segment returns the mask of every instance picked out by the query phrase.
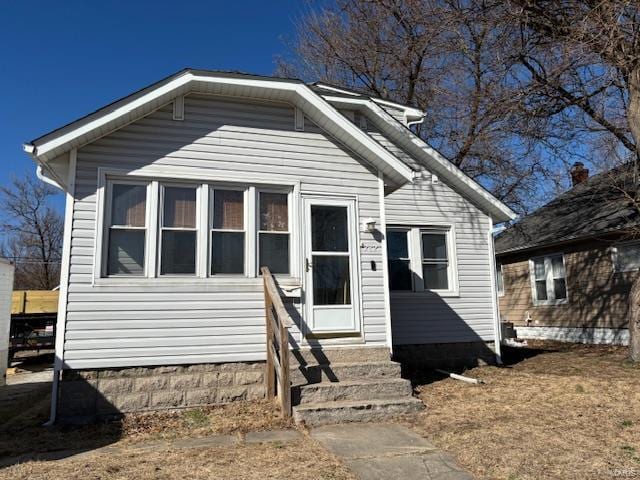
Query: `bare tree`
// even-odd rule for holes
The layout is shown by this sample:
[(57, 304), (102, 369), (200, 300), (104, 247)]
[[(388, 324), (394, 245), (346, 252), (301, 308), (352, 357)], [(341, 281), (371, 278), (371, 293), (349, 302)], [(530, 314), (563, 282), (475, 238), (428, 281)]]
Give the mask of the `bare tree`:
[(338, 0), (336, 4), (313, 11), (301, 20), (292, 50), (293, 58), (280, 61), (280, 74), (299, 76), (309, 80), (319, 80), (361, 90), (372, 95), (419, 107), (427, 114), (417, 133), (470, 176), (482, 183), (498, 197), (522, 212), (531, 206), (530, 198), (539, 192), (540, 182), (548, 176), (551, 156), (539, 148), (543, 119), (526, 119), (521, 114), (520, 85), (513, 81), (510, 55), (513, 27), (494, 22), (496, 7), (489, 2), (475, 2), (471, 0)]
[[(504, 22), (518, 26), (513, 58), (517, 60), (522, 68), (517, 78), (524, 92), (529, 114), (543, 118), (560, 120), (561, 127), (587, 133), (598, 147), (598, 157), (609, 167), (616, 163), (628, 162), (632, 167), (631, 181), (618, 182), (616, 174), (611, 176), (611, 189), (621, 192), (618, 200), (620, 211), (631, 205), (640, 215), (638, 167), (640, 163), (640, 4), (635, 0), (512, 0), (505, 12)], [(640, 280), (631, 289), (629, 314), (630, 356), (635, 361), (640, 361)], [(631, 227), (626, 234), (635, 237), (640, 236), (637, 228)]]
[(0, 210), (2, 214), (2, 222), (0, 226), (5, 236), (0, 252), (1, 255), (15, 262), (15, 272), (14, 289), (42, 289), (49, 290), (59, 285), (60, 264), (63, 233), (63, 219), (52, 207), (50, 201), (57, 191), (32, 177), (21, 179), (14, 179), (9, 187), (0, 187)]

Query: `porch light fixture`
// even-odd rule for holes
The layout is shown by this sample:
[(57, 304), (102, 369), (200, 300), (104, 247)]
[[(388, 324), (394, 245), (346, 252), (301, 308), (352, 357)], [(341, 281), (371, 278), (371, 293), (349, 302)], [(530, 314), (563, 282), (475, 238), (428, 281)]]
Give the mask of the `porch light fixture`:
[(369, 233), (371, 233), (375, 232), (376, 228), (376, 223), (375, 219), (371, 218), (366, 218), (363, 223), (364, 225), (364, 230)]

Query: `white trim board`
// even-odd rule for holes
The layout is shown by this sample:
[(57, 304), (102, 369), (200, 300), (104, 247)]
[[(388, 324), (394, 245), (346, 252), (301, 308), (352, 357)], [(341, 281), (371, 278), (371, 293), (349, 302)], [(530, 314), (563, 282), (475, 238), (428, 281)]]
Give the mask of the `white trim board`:
[(597, 328), (559, 327), (534, 327), (514, 326), (518, 338), (542, 340), (551, 340), (574, 343), (623, 345), (625, 346), (629, 344), (629, 329)]

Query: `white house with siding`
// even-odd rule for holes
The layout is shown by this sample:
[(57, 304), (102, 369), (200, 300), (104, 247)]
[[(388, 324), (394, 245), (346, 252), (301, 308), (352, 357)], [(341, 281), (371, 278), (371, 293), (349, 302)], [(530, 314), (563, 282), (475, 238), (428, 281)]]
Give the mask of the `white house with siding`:
[[(265, 302), (260, 266), (271, 269), (294, 323), (289, 328), (290, 348), (302, 367), (343, 372), (332, 383), (379, 385), (380, 377), (399, 377), (389, 360), (441, 359), (445, 356), (480, 356), (492, 346), (499, 352), (492, 235), (493, 224), (514, 218), (513, 212), (412, 133), (411, 126), (424, 118), (420, 110), (323, 84), (307, 84), (299, 80), (186, 69), (24, 145), (37, 164), (39, 178), (66, 191), (65, 229), (52, 414), (64, 417), (187, 406), (264, 396), (262, 371), (265, 358)], [(382, 389), (376, 398), (345, 397), (355, 406), (396, 397)], [(381, 370), (356, 374), (355, 362), (376, 364)], [(298, 403), (314, 406), (299, 393)]]

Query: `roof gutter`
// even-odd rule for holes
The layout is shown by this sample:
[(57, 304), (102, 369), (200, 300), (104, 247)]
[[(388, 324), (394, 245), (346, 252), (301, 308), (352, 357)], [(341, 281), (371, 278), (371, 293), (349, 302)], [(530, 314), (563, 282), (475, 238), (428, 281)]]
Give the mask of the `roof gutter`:
[(23, 144), (23, 150), (33, 159), (36, 164), (36, 175), (39, 180), (52, 186), (63, 191), (65, 191), (64, 187), (59, 183), (55, 180), (45, 175), (44, 171), (43, 166), (47, 169), (47, 173), (55, 177), (56, 176), (46, 165), (46, 163), (41, 162), (37, 157), (37, 149), (34, 145), (30, 144)]

